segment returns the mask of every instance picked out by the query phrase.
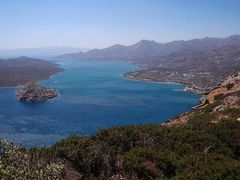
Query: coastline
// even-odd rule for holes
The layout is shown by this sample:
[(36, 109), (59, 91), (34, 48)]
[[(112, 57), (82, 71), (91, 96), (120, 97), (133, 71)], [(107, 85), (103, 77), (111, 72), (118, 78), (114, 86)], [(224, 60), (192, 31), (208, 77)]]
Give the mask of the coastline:
[(183, 90), (183, 91), (190, 92), (197, 95), (202, 96), (206, 93), (206, 91), (202, 91), (202, 89), (201, 88), (197, 88), (195, 89), (191, 87), (191, 84), (183, 83), (183, 82), (167, 81), (155, 81), (148, 79), (139, 79), (135, 78), (127, 73), (131, 73), (130, 72), (126, 72), (125, 74), (124, 72), (122, 76), (130, 80), (135, 81), (150, 83), (166, 84), (171, 84), (182, 85), (186, 87)]
[[(165, 81), (152, 81), (149, 79), (139, 79), (135, 78), (127, 73), (129, 73), (131, 72), (126, 72), (122, 74), (122, 76), (132, 81), (136, 81), (148, 83), (166, 84), (173, 84), (180, 85), (184, 86), (184, 87), (183, 91), (191, 93), (199, 96), (199, 98), (198, 102), (195, 106), (191, 107), (191, 109), (179, 115), (179, 116), (183, 116), (200, 107), (202, 107), (201, 106), (205, 100), (204, 101), (205, 94), (208, 92), (199, 93), (199, 91), (194, 89), (190, 87), (192, 85), (188, 84), (179, 82)], [(176, 122), (178, 123), (182, 121), (182, 119), (174, 119), (176, 118), (172, 119), (164, 120), (166, 121), (160, 124), (163, 125), (174, 122), (174, 123)], [(210, 89), (209, 93), (211, 91)]]
[(122, 75), (122, 76), (132, 81), (143, 82), (147, 83), (162, 84), (171, 84), (180, 85), (187, 86), (184, 84), (179, 82), (167, 81), (154, 81), (142, 79), (143, 80), (139, 79), (136, 79), (132, 77), (132, 78), (127, 75), (126, 76), (124, 72)]
[(48, 78), (37, 81), (36, 84), (38, 84), (42, 82), (46, 81), (52, 78), (58, 74), (65, 71), (65, 69), (63, 68), (61, 68), (62, 70), (49, 76)]

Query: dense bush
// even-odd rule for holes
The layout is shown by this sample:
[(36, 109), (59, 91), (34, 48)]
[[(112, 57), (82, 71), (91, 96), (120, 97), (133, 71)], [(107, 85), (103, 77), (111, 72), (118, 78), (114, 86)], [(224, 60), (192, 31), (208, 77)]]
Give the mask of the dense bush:
[[(127, 179), (135, 178), (142, 179), (167, 178), (186, 179), (196, 179), (200, 177), (203, 179), (222, 179), (227, 178), (232, 179), (240, 177), (240, 164), (239, 160), (240, 150), (240, 123), (234, 119), (217, 123), (210, 122), (216, 117), (204, 111), (193, 116), (189, 123), (178, 127), (171, 128), (158, 125), (145, 125), (139, 126), (117, 127), (110, 129), (105, 129), (100, 131), (96, 135), (88, 137), (81, 137), (73, 136), (56, 144), (53, 148), (45, 149), (53, 157), (57, 157), (68, 161), (71, 165), (76, 170), (86, 178), (94, 179), (97, 178), (103, 179), (107, 177), (111, 177), (119, 174)], [(235, 110), (229, 110), (225, 113), (231, 113), (235, 114)]]
[(222, 154), (210, 153), (194, 153), (196, 154), (192, 154), (188, 155), (180, 160), (177, 165), (177, 174), (176, 179), (206, 179), (210, 180), (223, 179), (239, 179), (240, 171), (240, 166), (239, 161), (236, 160), (226, 156)]
[(223, 98), (224, 94), (223, 93), (219, 93), (221, 94), (218, 94), (214, 96), (214, 100), (221, 100)]
[[(103, 129), (93, 136), (85, 137), (72, 136), (55, 144), (52, 148), (41, 148), (25, 149), (7, 142), (1, 140), (0, 149), (0, 175), (1, 179), (59, 179), (64, 175), (64, 169), (71, 169), (78, 172), (83, 179), (104, 179), (114, 177), (129, 179), (197, 179), (201, 176), (201, 179), (237, 179), (240, 175), (240, 122), (234, 119), (222, 121), (218, 123), (211, 123), (211, 120), (215, 118), (213, 114), (206, 113), (204, 108), (201, 113), (194, 114), (189, 123), (176, 127), (168, 127), (160, 125), (148, 125), (121, 127), (117, 127), (110, 129)], [(234, 109), (223, 112), (226, 114), (238, 115), (238, 111)]]
[(226, 85), (227, 90), (229, 90), (233, 88), (234, 86), (234, 84), (232, 83), (230, 83)]
[(41, 180), (50, 179), (59, 179), (62, 175), (64, 166), (61, 162), (57, 162), (51, 161), (53, 162), (48, 163), (44, 161), (39, 157), (38, 157), (36, 153), (31, 153), (26, 150), (6, 141), (2, 140), (0, 142), (1, 155), (0, 156), (0, 179), (6, 180), (13, 179), (25, 180), (26, 179), (37, 179)]
[(166, 177), (170, 178), (176, 175), (175, 169), (176, 171), (176, 164), (175, 166), (176, 160), (177, 158), (175, 154), (167, 150), (161, 148), (145, 147), (137, 147), (128, 152), (124, 155), (124, 166), (127, 171), (131, 171), (135, 172), (137, 177), (143, 179), (148, 179), (160, 177)]

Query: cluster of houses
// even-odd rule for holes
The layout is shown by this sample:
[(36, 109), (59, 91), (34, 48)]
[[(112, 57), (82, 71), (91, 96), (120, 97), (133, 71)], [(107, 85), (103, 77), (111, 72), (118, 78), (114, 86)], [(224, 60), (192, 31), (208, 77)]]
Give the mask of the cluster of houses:
[(18, 90), (16, 93), (16, 95), (18, 100), (26, 102), (35, 103), (46, 101), (46, 100), (51, 99), (58, 96), (58, 91), (56, 89), (52, 88), (48, 88), (40, 86), (34, 85), (30, 85)]

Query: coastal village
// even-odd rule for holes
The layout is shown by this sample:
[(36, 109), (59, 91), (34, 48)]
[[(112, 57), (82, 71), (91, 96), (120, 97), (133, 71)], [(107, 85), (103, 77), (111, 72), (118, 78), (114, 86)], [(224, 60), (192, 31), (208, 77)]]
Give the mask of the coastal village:
[(38, 103), (46, 101), (49, 99), (50, 99), (54, 98), (58, 96), (58, 91), (56, 89), (52, 88), (48, 88), (41, 86), (37, 86), (39, 85), (31, 84), (33, 85), (28, 85), (21, 89), (16, 92), (16, 95), (18, 100), (23, 102), (34, 103)]
[(186, 91), (193, 92), (193, 93), (201, 95), (207, 93), (211, 90), (218, 84), (220, 83), (218, 79), (217, 81), (216, 78), (213, 78), (210, 72), (183, 72), (185, 73), (180, 72), (167, 70), (159, 69), (153, 69), (151, 70), (141, 70), (130, 72), (125, 73), (124, 76), (130, 79), (134, 80), (138, 80), (148, 82), (174, 82), (183, 84), (187, 86), (184, 90)]

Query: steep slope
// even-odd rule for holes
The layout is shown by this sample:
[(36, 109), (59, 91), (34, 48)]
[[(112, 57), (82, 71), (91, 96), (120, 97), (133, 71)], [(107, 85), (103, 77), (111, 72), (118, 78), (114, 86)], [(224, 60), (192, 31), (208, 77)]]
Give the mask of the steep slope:
[(189, 50), (202, 51), (210, 49), (214, 49), (232, 45), (240, 45), (240, 35), (233, 35), (235, 36), (230, 36), (226, 38), (211, 38), (197, 39), (186, 41), (175, 41), (167, 43), (162, 44), (154, 41), (143, 40), (135, 44), (128, 46), (118, 45), (118, 44), (107, 48), (101, 49), (97, 49), (91, 50), (85, 53), (77, 53), (67, 54), (57, 57), (60, 58), (69, 58), (83, 60), (115, 60), (140, 61), (145, 61), (150, 60), (157, 57), (165, 56), (178, 51), (185, 50)]

